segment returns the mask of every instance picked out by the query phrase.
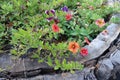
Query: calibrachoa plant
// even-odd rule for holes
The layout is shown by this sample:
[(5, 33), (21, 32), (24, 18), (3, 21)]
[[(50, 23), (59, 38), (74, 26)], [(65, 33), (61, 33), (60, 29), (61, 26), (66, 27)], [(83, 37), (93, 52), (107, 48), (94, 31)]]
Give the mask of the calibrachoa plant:
[(61, 69), (62, 70), (70, 70), (81, 69), (84, 67), (79, 62), (70, 60), (71, 59), (71, 55), (74, 57), (78, 55), (84, 56), (84, 57), (89, 55), (89, 52), (87, 48), (84, 48), (85, 45), (89, 45), (92, 40), (102, 31), (103, 35), (107, 35), (108, 32), (105, 29), (108, 24), (109, 26), (109, 21), (108, 17), (110, 17), (113, 12), (117, 12), (119, 9), (119, 7), (109, 7), (105, 5), (104, 6), (105, 0), (73, 0), (71, 3), (71, 0), (2, 0), (0, 5), (0, 45), (7, 44), (5, 43), (12, 45), (11, 54), (15, 55), (22, 58), (26, 58), (26, 57), (39, 59), (38, 60), (39, 63), (43, 62), (48, 64), (49, 66), (54, 67), (55, 70)]

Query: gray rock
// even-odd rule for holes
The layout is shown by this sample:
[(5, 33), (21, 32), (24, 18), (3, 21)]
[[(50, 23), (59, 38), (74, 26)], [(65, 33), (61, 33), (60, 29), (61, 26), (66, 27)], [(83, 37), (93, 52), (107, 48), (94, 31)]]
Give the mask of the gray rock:
[(103, 54), (103, 52), (109, 48), (112, 42), (116, 39), (120, 32), (120, 25), (119, 24), (115, 24), (113, 23), (107, 27), (106, 30), (108, 31), (108, 35), (102, 35), (102, 33), (101, 33), (88, 45), (84, 47), (88, 49), (88, 55), (82, 58), (81, 57), (77, 56), (77, 58), (80, 57), (78, 58), (82, 60), (79, 61), (83, 63), (89, 60), (94, 59), (98, 57)]
[(9, 79), (1, 78), (0, 79), (1, 80), (7, 80)]
[[(77, 71), (74, 73), (73, 74), (68, 72), (66, 73), (58, 74), (44, 75), (43, 76), (41, 75), (31, 78), (26, 78), (28, 79), (22, 78), (17, 79), (18, 80), (97, 80), (94, 74), (93, 69), (87, 68), (86, 68), (82, 71)], [(13, 79), (13, 80), (17, 80), (15, 79)]]
[(111, 60), (112, 64), (116, 65), (120, 65), (120, 50), (116, 49), (113, 53), (112, 55), (111, 53), (110, 60)]
[(120, 3), (120, 0), (107, 0), (107, 5), (112, 6), (116, 3)]
[(44, 80), (64, 80), (61, 76), (60, 74), (56, 75), (46, 75), (44, 76)]
[(17, 58), (19, 59), (14, 59), (13, 56), (9, 55), (9, 53), (5, 54), (7, 53), (0, 55), (0, 65), (1, 63), (0, 68), (6, 71), (13, 72), (13, 73), (18, 72), (26, 71), (40, 69), (40, 68), (43, 69), (41, 68), (46, 69), (47, 68), (48, 69), (52, 69), (52, 68), (48, 66), (48, 65), (44, 63), (40, 63), (36, 60), (28, 59), (29, 58), (25, 59), (23, 59)]
[(99, 80), (108, 80), (111, 75), (111, 71), (113, 70), (113, 65), (111, 61), (112, 60), (106, 59), (99, 61), (98, 65), (99, 63), (99, 66), (96, 72), (97, 78)]
[[(118, 48), (112, 48), (116, 50), (111, 50), (111, 54), (109, 51), (108, 53), (112, 55), (108, 56), (110, 57), (104, 58), (98, 62), (98, 66), (95, 72), (96, 72), (97, 79), (100, 80), (107, 80), (112, 76), (116, 76), (114, 75), (118, 72), (120, 72), (120, 50), (116, 49)], [(112, 80), (114, 79), (109, 79)]]

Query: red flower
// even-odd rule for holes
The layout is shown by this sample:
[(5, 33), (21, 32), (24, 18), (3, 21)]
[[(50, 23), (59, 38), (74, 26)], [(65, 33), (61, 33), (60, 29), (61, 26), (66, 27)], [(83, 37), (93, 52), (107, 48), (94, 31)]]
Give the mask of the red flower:
[(80, 47), (78, 43), (76, 42), (70, 42), (68, 48), (69, 50), (75, 54), (79, 49)]
[(105, 23), (104, 19), (99, 19), (95, 21), (95, 24), (99, 26), (100, 28), (104, 26), (105, 24)]
[(81, 55), (84, 56), (88, 55), (88, 50), (86, 48), (82, 48), (80, 52)]
[(54, 23), (52, 26), (52, 30), (55, 32), (59, 32), (60, 30), (60, 29), (57, 24)]
[(69, 13), (65, 15), (66, 20), (71, 20), (72, 19), (72, 15)]

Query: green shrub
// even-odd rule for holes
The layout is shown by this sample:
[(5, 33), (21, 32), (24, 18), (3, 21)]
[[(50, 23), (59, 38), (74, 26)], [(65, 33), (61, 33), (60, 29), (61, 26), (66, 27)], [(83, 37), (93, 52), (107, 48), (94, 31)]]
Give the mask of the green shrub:
[[(6, 43), (9, 44), (13, 45), (12, 49), (11, 50), (11, 54), (15, 55), (19, 57), (26, 55), (31, 58), (37, 58), (39, 62), (44, 62), (53, 67), (56, 69), (68, 70), (81, 69), (83, 68), (83, 65), (76, 61), (68, 60), (70, 61), (67, 60), (71, 55), (75, 57), (79, 53), (83, 56), (87, 55), (89, 52), (85, 49), (81, 48), (87, 43), (89, 46), (90, 41), (91, 41), (103, 30), (109, 25), (109, 21), (108, 17), (110, 17), (113, 12), (118, 12), (119, 7), (117, 6), (111, 7), (104, 5), (105, 1), (103, 0), (1, 0), (0, 3), (0, 45), (5, 45)], [(31, 49), (35, 49), (35, 51), (34, 52), (28, 51)], [(83, 55), (81, 50), (85, 50), (85, 55), (83, 52)]]

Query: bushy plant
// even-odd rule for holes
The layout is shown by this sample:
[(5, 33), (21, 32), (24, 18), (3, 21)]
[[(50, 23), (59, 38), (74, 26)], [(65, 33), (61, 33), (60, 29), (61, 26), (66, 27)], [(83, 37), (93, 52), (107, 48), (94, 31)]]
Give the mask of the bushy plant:
[[(11, 54), (15, 55), (22, 58), (28, 57), (31, 58), (37, 58), (39, 62), (44, 62), (53, 67), (56, 69), (69, 70), (77, 69), (81, 69), (84, 67), (80, 63), (76, 61), (68, 60), (69, 59), (71, 55), (75, 56), (80, 53), (81, 56), (85, 56), (89, 53), (87, 49), (82, 47), (87, 44), (88, 45), (96, 36), (100, 32), (105, 29), (108, 24), (109, 24), (109, 20), (108, 17), (110, 17), (113, 12), (117, 12), (119, 8), (109, 7), (103, 4), (106, 2), (103, 0), (2, 0), (0, 6), (0, 41), (1, 41), (0, 45), (3, 44), (5, 39), (8, 39), (8, 43), (10, 40), (10, 44), (14, 46), (12, 47), (11, 51)], [(8, 38), (3, 38), (3, 37), (7, 37)]]

